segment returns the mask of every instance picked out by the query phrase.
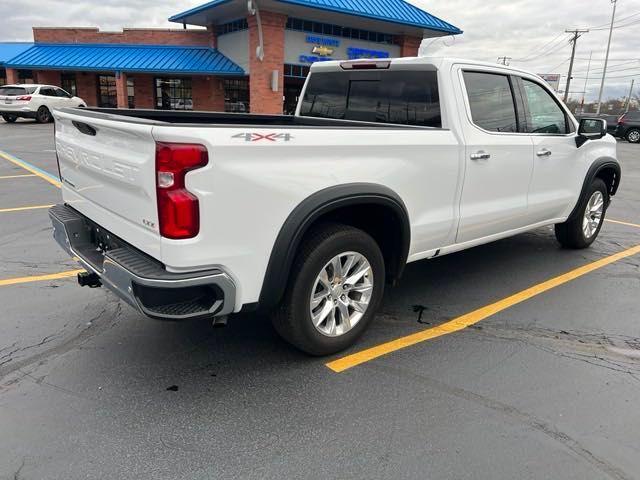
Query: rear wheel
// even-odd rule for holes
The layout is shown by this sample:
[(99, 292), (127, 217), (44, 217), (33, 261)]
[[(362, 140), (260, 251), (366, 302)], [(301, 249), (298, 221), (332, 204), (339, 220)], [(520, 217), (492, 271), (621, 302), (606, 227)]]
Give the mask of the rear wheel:
[(283, 302), (273, 315), (273, 325), (284, 339), (299, 349), (309, 354), (319, 356), (334, 354), (351, 346), (367, 328), (374, 316), (383, 296), (385, 280), (384, 259), (379, 247), (373, 238), (364, 231), (348, 226), (336, 224), (327, 224), (313, 230), (307, 237), (293, 265), (292, 276)]
[(627, 132), (627, 138), (628, 142), (633, 143), (640, 143), (640, 130), (638, 129), (633, 129)]
[(43, 106), (38, 109), (36, 116), (36, 121), (39, 123), (48, 123), (52, 121), (53, 119), (51, 113), (47, 107)]
[(17, 118), (17, 116), (8, 114), (3, 114), (2, 117), (6, 123), (12, 123), (16, 122)]
[(559, 224), (555, 226), (556, 238), (564, 248), (583, 249), (589, 247), (596, 239), (599, 234), (605, 219), (606, 211), (609, 204), (609, 196), (607, 186), (601, 178), (595, 178), (583, 197), (581, 198), (577, 215), (563, 224)]

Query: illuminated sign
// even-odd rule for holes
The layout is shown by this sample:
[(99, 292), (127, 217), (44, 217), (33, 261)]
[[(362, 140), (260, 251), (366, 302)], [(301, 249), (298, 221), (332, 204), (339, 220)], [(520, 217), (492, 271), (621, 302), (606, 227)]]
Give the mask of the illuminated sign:
[(313, 35), (306, 35), (305, 39), (306, 43), (314, 45), (310, 54), (303, 54), (298, 57), (299, 63), (308, 64), (317, 62), (330, 61), (337, 59), (348, 59), (350, 60), (367, 58), (372, 59), (379, 59), (390, 58), (391, 54), (387, 51), (377, 50), (352, 46), (345, 49), (341, 48), (341, 41), (337, 39)]
[(312, 53), (322, 57), (327, 57), (332, 55), (335, 51), (334, 49), (329, 47), (323, 46), (317, 46), (313, 48)]

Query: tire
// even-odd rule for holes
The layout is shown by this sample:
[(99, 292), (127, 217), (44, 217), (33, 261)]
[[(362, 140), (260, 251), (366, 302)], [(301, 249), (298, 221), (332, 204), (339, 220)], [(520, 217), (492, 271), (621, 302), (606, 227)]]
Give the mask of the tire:
[[(607, 187), (603, 180), (599, 178), (595, 178), (580, 200), (577, 212), (575, 218), (569, 219), (566, 223), (555, 225), (555, 231), (556, 237), (559, 242), (564, 248), (577, 249), (584, 249), (589, 247), (597, 238), (603, 225), (609, 203), (609, 195)], [(601, 210), (594, 209), (602, 202)], [(588, 217), (592, 220), (589, 222)]]
[(627, 132), (626, 137), (627, 141), (630, 143), (640, 143), (640, 129), (632, 129)]
[[(385, 281), (385, 268), (383, 255), (376, 241), (364, 231), (342, 224), (324, 224), (315, 228), (307, 235), (293, 264), (291, 277), (283, 300), (272, 316), (273, 325), (283, 339), (305, 353), (315, 356), (323, 356), (337, 353), (353, 345), (372, 321), (383, 297)], [(339, 276), (332, 275), (335, 258), (340, 258), (340, 268), (344, 269)], [(349, 322), (345, 322), (342, 311), (346, 311), (349, 316)], [(354, 285), (343, 282), (352, 277)], [(313, 302), (312, 295), (316, 295), (317, 302)], [(355, 310), (352, 305), (357, 305), (360, 311)], [(312, 303), (317, 303), (314, 311)], [(316, 315), (316, 324), (312, 315)], [(321, 278), (323, 272), (327, 275)]]
[(17, 119), (17, 116), (14, 115), (4, 114), (2, 116), (5, 122), (10, 123), (15, 123)]
[(36, 121), (41, 124), (46, 123), (50, 123), (53, 119), (53, 118), (50, 111), (47, 107), (43, 106), (41, 106), (38, 110), (36, 114)]

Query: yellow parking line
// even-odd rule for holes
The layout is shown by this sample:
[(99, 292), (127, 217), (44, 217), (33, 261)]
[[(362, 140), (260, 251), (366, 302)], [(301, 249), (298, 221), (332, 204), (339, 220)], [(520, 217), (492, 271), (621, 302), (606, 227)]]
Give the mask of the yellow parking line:
[(73, 277), (85, 270), (72, 270), (74, 271), (61, 272), (61, 273), (45, 275), (16, 278), (0, 280), (0, 287), (12, 285), (29, 283), (55, 280)]
[(34, 174), (25, 174), (21, 175), (14, 175), (0, 176), (0, 180), (10, 179), (25, 178), (32, 177), (36, 177), (36, 175)]
[(52, 207), (55, 205), (40, 205), (42, 206), (38, 206), (18, 207), (14, 208), (0, 209), (0, 213), (4, 213), (15, 212), (33, 210), (43, 209), (47, 209)]
[(419, 343), (463, 330), (509, 308), (599, 269), (626, 258), (640, 253), (640, 245), (586, 265), (524, 290), (497, 302), (466, 314), (451, 321), (442, 324), (436, 327), (425, 330), (361, 351), (327, 363), (327, 367), (336, 373), (340, 373), (359, 365)]
[(640, 224), (636, 224), (622, 221), (607, 219), (605, 221), (610, 223), (628, 226), (638, 228), (640, 228)]
[(61, 188), (61, 182), (51, 177), (35, 168), (16, 158), (2, 152), (0, 152), (0, 156), (6, 160), (24, 169), (48, 182), (58, 188)]

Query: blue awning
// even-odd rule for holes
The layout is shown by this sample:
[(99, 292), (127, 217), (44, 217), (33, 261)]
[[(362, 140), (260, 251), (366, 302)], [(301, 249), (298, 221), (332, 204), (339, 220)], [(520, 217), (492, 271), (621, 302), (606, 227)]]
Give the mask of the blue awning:
[[(266, 0), (260, 3), (261, 8), (267, 10), (280, 3), (280, 10), (285, 10), (292, 7), (316, 9), (323, 12), (353, 16), (372, 21), (383, 22), (452, 35), (464, 33), (459, 28), (403, 0)], [(198, 25), (205, 25), (214, 18), (213, 9), (219, 12), (219, 17), (222, 22), (230, 15), (237, 14), (234, 10), (243, 8), (246, 13), (246, 0), (214, 0), (207, 3), (171, 17), (168, 21)], [(217, 24), (221, 22), (213, 22)]]
[(118, 44), (37, 44), (8, 61), (6, 66), (14, 68), (96, 71), (114, 71), (148, 73), (163, 73), (201, 75), (245, 75), (244, 70), (228, 58), (216, 50), (208, 47), (190, 46), (124, 45)]
[(10, 60), (33, 46), (33, 43), (13, 42), (0, 42), (0, 66), (2, 66)]

